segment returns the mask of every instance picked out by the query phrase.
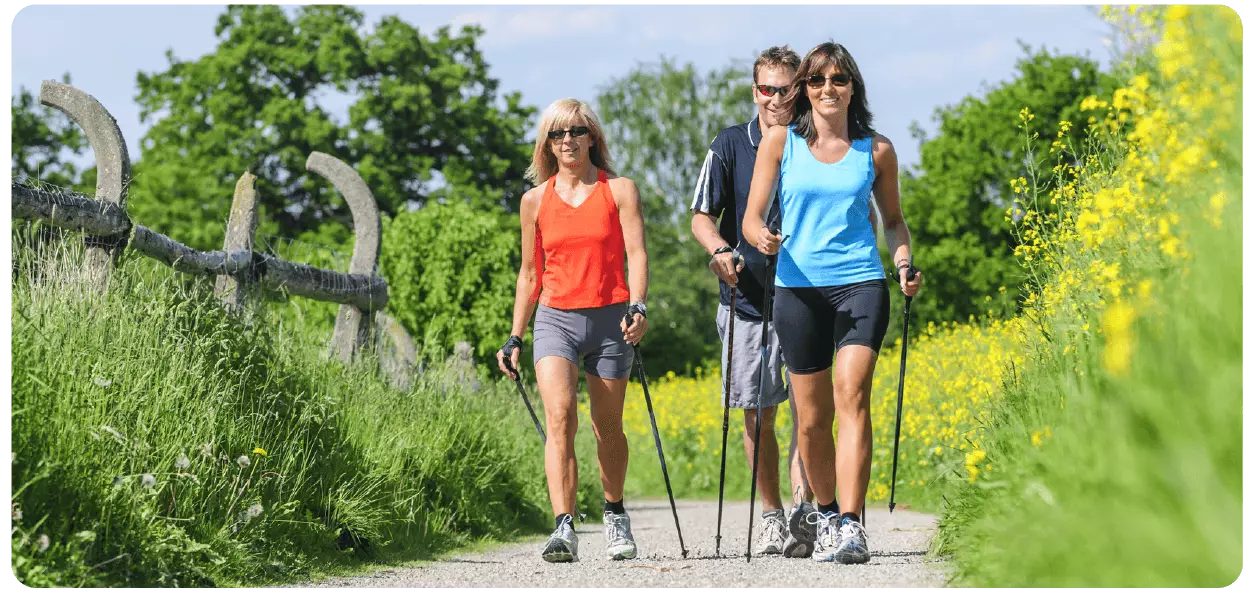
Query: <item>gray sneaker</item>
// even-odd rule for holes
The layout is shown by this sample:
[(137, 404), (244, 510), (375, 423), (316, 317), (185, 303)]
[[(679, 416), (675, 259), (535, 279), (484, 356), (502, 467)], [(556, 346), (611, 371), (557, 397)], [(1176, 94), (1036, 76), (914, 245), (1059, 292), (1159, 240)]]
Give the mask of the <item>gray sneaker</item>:
[(637, 547), (632, 535), (629, 516), (625, 514), (616, 514), (606, 511), (603, 516), (603, 520), (607, 545), (607, 553), (610, 559), (614, 560), (633, 559), (637, 554)]
[(817, 532), (815, 523), (809, 523), (807, 517), (817, 511), (810, 502), (802, 502), (800, 505), (793, 507), (788, 517), (788, 534), (783, 549), (783, 556), (789, 558), (806, 558), (812, 555)]
[(839, 533), (837, 525), (839, 516), (832, 512), (825, 514), (815, 512), (808, 515), (805, 519), (815, 527), (817, 533), (814, 545), (813, 560), (820, 562), (831, 562), (835, 560), (835, 554), (839, 545), (838, 537)]
[(760, 555), (781, 554), (788, 535), (786, 524), (783, 518), (783, 509), (778, 509), (763, 514), (762, 529), (758, 545)]
[(837, 562), (847, 564), (857, 564), (869, 562), (870, 552), (867, 543), (867, 539), (864, 527), (860, 522), (849, 519), (843, 519), (838, 530), (838, 544), (834, 556)]
[(546, 543), (542, 551), (542, 557), (545, 561), (553, 563), (574, 562), (578, 561), (578, 537), (574, 531), (572, 517), (565, 517), (559, 524)]

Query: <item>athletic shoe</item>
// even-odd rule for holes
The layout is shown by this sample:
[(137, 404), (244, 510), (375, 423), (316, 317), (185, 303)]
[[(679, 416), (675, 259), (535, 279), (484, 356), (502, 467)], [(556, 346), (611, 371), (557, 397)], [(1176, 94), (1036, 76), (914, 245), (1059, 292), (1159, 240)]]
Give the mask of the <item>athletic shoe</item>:
[(869, 562), (870, 556), (865, 530), (860, 522), (845, 517), (840, 520), (838, 532), (838, 544), (834, 556), (837, 562), (847, 564), (856, 564)]
[(831, 562), (835, 560), (835, 554), (839, 545), (838, 514), (832, 512), (824, 514), (817, 512), (813, 512), (804, 519), (815, 527), (817, 533), (814, 545), (813, 560), (820, 562)]
[(559, 523), (542, 550), (542, 557), (545, 561), (553, 563), (574, 562), (578, 561), (578, 538), (574, 530), (572, 516), (566, 516)]
[(615, 514), (611, 512), (604, 512), (603, 520), (607, 545), (607, 553), (610, 559), (615, 560), (631, 559), (637, 556), (637, 547), (632, 535), (629, 516), (625, 514)]
[(783, 509), (777, 509), (763, 514), (762, 530), (758, 544), (759, 555), (781, 554), (788, 534), (785, 521), (783, 519)]
[(788, 518), (788, 534), (783, 549), (783, 555), (788, 558), (806, 558), (812, 555), (817, 532), (815, 525), (808, 522), (807, 517), (816, 512), (815, 507), (809, 502), (804, 501), (799, 505), (792, 508)]

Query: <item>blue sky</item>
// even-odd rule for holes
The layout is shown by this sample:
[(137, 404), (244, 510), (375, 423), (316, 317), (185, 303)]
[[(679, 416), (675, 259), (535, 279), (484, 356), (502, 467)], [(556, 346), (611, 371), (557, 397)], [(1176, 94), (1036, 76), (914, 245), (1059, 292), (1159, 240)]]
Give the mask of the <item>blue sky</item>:
[[(482, 24), (486, 32), (479, 45), (503, 91), (521, 91), (524, 102), (541, 108), (561, 97), (572, 96), (590, 100), (600, 86), (640, 62), (654, 61), (662, 54), (705, 70), (724, 66), (732, 59), (749, 60), (769, 45), (788, 43), (801, 54), (818, 43), (832, 39), (848, 46), (863, 72), (878, 131), (894, 140), (904, 167), (919, 160), (918, 146), (907, 131), (914, 120), (931, 132), (933, 111), (1012, 76), (1015, 61), (1023, 54), (1017, 41), (1069, 53), (1085, 54), (1107, 66), (1110, 54), (1103, 42), (1112, 29), (1097, 17), (1096, 7), (1075, 5), (1035, 6), (717, 6), (573, 5), (517, 6), (363, 6), (368, 28), (385, 15), (395, 14), (427, 33), (442, 25)], [(165, 70), (167, 49), (183, 61), (196, 58), (215, 49), (214, 23), (224, 6), (50, 6), (24, 7), (12, 22), (12, 93), (22, 86), (36, 93), (40, 82), (70, 72), (74, 85), (95, 96), (117, 118), (134, 160), (140, 158), (139, 141), (148, 126), (138, 120), (136, 73)], [(346, 113), (346, 98), (330, 96), (322, 104), (333, 113)]]

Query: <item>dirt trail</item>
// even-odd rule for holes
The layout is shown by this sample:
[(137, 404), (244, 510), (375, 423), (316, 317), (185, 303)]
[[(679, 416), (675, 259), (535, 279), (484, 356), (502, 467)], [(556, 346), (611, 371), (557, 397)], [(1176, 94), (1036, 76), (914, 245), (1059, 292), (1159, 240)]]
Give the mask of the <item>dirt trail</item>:
[[(721, 558), (713, 558), (717, 512), (716, 501), (681, 501), (677, 505), (689, 558), (682, 560), (671, 511), (666, 500), (627, 502), (640, 557), (626, 561), (612, 561), (606, 558), (601, 524), (577, 524), (580, 561), (572, 564), (548, 564), (539, 557), (541, 540), (506, 545), (490, 551), (459, 554), (414, 567), (384, 569), (370, 575), (328, 579), (311, 586), (348, 587), (746, 587), (941, 587), (946, 580), (945, 565), (925, 552), (937, 527), (934, 516), (898, 509), (892, 514), (883, 509), (869, 508), (867, 526), (872, 561), (863, 565), (844, 565), (770, 556), (754, 556), (749, 564), (744, 558), (747, 515), (746, 502), (727, 503), (723, 514)], [(759, 517), (754, 522), (759, 534)]]

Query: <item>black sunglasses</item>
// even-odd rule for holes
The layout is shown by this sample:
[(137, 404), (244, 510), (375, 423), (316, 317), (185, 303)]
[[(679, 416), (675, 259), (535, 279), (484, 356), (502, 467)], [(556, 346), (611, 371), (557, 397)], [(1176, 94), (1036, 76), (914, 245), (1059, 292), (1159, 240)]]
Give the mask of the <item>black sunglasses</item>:
[(549, 131), (547, 135), (550, 140), (559, 140), (565, 137), (566, 132), (573, 137), (580, 137), (590, 133), (590, 128), (586, 126), (575, 126), (568, 129), (556, 129)]
[[(808, 77), (805, 81), (810, 88), (819, 88), (824, 87), (827, 77), (819, 74), (815, 74)], [(835, 86), (840, 87), (847, 86), (851, 81), (851, 76), (842, 73), (832, 75), (828, 78)]]
[(784, 97), (787, 93), (789, 89), (789, 86), (778, 86), (755, 84), (755, 88), (764, 96), (771, 97), (777, 94)]

